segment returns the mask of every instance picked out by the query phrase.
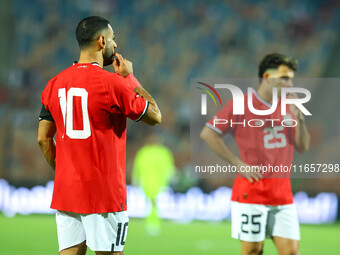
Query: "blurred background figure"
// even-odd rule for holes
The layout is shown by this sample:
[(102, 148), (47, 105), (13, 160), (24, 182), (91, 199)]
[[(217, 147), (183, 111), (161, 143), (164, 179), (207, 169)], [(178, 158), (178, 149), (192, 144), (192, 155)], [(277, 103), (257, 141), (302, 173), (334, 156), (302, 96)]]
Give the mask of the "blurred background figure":
[(141, 187), (146, 195), (151, 201), (151, 209), (149, 214), (146, 219), (146, 229), (149, 235), (154, 236), (161, 234), (161, 222), (157, 206), (157, 196), (162, 189), (168, 186), (171, 179), (175, 173), (175, 168), (173, 155), (170, 149), (163, 145), (161, 140), (162, 139), (151, 133), (146, 139), (146, 143), (137, 153), (134, 162), (132, 176), (132, 184)]

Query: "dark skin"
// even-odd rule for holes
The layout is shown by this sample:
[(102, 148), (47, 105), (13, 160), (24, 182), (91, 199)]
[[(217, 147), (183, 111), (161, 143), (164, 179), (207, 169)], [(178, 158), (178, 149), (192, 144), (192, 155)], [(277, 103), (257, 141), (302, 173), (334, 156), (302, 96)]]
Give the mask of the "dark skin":
[[(118, 53), (114, 53), (117, 46), (116, 42), (114, 41), (115, 37), (114, 33), (110, 25), (108, 25), (108, 28), (102, 32), (96, 41), (89, 47), (81, 49), (80, 56), (78, 63), (90, 63), (95, 62), (99, 63), (103, 67), (107, 63), (112, 62), (115, 72), (120, 74), (124, 77), (128, 76), (129, 74), (133, 74), (133, 66), (132, 62), (122, 57), (122, 55)], [(138, 94), (144, 98), (149, 101), (149, 106), (147, 111), (144, 116), (141, 120), (145, 123), (153, 126), (161, 123), (161, 113), (158, 107), (156, 102), (148, 92), (142, 87), (137, 87), (134, 91)], [(108, 58), (103, 57), (108, 55)]]
[[(109, 64), (113, 65), (115, 72), (125, 77), (133, 73), (133, 67), (132, 62), (122, 57), (119, 53), (115, 53), (115, 49), (117, 45), (114, 40), (115, 39), (114, 32), (109, 24), (108, 28), (100, 32), (97, 38), (90, 46), (81, 49), (78, 63), (89, 63), (96, 62), (102, 66)], [(38, 143), (47, 161), (54, 170), (55, 168), (56, 152), (56, 144), (54, 140), (54, 136), (56, 132), (56, 126), (54, 122), (46, 120), (42, 120), (39, 122), (38, 135)], [(149, 125), (153, 126), (161, 123), (162, 119), (161, 113), (156, 102), (148, 92), (141, 86), (134, 89), (134, 92), (144, 98), (149, 102), (149, 106), (145, 114), (142, 118), (141, 121)], [(59, 255), (85, 255), (87, 248), (85, 241), (84, 242), (69, 248), (60, 251)], [(123, 252), (110, 252), (96, 251), (96, 255), (112, 255), (123, 254)]]
[[(112, 53), (115, 58), (110, 58), (116, 73), (118, 73), (125, 77), (133, 73), (133, 67), (132, 62), (122, 57), (120, 53), (115, 53), (115, 49), (117, 45), (114, 40), (115, 38), (111, 25), (107, 27), (109, 28), (102, 32), (96, 41), (89, 47), (81, 49), (80, 56), (78, 63), (85, 63), (98, 62), (103, 68), (104, 62), (109, 60), (104, 58), (104, 57), (108, 51), (111, 57)], [(39, 121), (38, 138), (38, 143), (45, 157), (50, 165), (54, 168), (55, 166), (55, 143), (53, 139), (56, 129), (54, 122), (44, 120)], [(161, 113), (156, 102), (148, 92), (141, 86), (134, 89), (135, 92), (144, 98), (149, 101), (149, 107), (145, 114), (141, 120), (146, 124), (154, 126), (160, 123), (162, 119)]]

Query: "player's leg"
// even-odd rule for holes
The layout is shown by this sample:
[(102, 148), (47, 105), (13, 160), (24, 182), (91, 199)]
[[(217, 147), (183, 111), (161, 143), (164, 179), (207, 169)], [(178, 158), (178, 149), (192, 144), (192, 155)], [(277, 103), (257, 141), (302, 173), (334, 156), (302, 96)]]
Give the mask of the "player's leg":
[(96, 214), (83, 214), (81, 217), (83, 225), (85, 230), (86, 236), (86, 243), (89, 248), (94, 251), (98, 254), (122, 254), (126, 239), (128, 230), (128, 223), (129, 219), (126, 211), (121, 211), (123, 212), (119, 212)]
[(274, 235), (273, 240), (275, 245), (277, 249), (279, 255), (299, 255), (299, 240), (288, 239), (286, 238), (275, 236)]
[(241, 241), (241, 255), (253, 255), (262, 254), (263, 246), (263, 242), (266, 236), (267, 208), (265, 205), (249, 204), (244, 203), (232, 202), (231, 205), (232, 237)]
[(161, 220), (159, 217), (158, 210), (156, 204), (156, 199), (154, 198), (150, 198), (150, 199), (152, 203), (150, 214), (146, 217), (146, 229), (147, 233), (151, 236), (158, 236), (161, 232)]
[(85, 241), (81, 243), (72, 247), (68, 248), (65, 249), (59, 252), (59, 255), (85, 255), (87, 250), (86, 242)]
[(154, 183), (154, 184), (147, 186), (143, 187), (145, 194), (151, 201), (151, 209), (150, 213), (146, 218), (146, 229), (147, 233), (151, 236), (158, 236), (161, 232), (161, 219), (160, 219), (156, 201), (157, 196), (161, 189), (161, 187), (158, 183)]
[(241, 255), (261, 255), (263, 252), (263, 241), (261, 242), (251, 242), (241, 241)]
[(287, 205), (277, 206), (277, 211), (275, 214), (273, 227), (272, 234), (273, 240), (276, 247), (279, 255), (299, 255), (299, 247), (300, 233), (298, 219), (296, 209), (294, 204)]
[(85, 243), (86, 236), (79, 214), (74, 213), (70, 212), (58, 211), (57, 210), (56, 215), (57, 231), (59, 247), (59, 254), (64, 255), (85, 255), (87, 247)]

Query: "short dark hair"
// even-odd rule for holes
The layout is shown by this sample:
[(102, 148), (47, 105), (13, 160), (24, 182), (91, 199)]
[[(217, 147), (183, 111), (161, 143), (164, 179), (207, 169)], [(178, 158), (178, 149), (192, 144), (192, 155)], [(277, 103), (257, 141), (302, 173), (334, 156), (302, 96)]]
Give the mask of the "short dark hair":
[(90, 16), (80, 21), (76, 29), (76, 38), (78, 42), (80, 48), (83, 48), (89, 46), (93, 40), (98, 39), (94, 37), (101, 31), (108, 28), (109, 21), (101, 17), (97, 16)]
[(296, 71), (297, 70), (298, 62), (296, 59), (288, 57), (288, 56), (278, 53), (273, 53), (265, 56), (260, 63), (259, 67), (259, 71), (258, 74), (260, 79), (263, 78), (263, 74), (269, 69), (276, 69), (281, 65), (285, 65), (294, 71)]

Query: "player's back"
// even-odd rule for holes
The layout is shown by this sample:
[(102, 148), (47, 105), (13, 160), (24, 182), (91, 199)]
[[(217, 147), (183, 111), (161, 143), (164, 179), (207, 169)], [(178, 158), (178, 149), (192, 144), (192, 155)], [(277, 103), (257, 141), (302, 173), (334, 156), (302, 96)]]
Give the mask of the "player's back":
[[(82, 213), (90, 213), (126, 210), (125, 158), (126, 134), (126, 116), (130, 117), (126, 105), (132, 102), (125, 98), (134, 96), (133, 90), (122, 76), (105, 71), (96, 63), (90, 64), (75, 64), (51, 79), (42, 94), (42, 101), (46, 109), (51, 112), (57, 128), (56, 142), (57, 147), (55, 183), (52, 208)], [(139, 105), (144, 104), (140, 100)], [(77, 207), (73, 203), (78, 203)]]
[[(112, 152), (115, 148), (114, 143), (113, 120), (120, 116), (110, 117), (108, 86), (106, 83), (105, 71), (95, 64), (76, 64), (62, 72), (50, 81), (46, 89), (50, 90), (48, 97), (48, 106), (56, 124), (57, 128), (57, 142), (59, 146), (56, 148), (63, 157), (57, 157), (57, 161), (62, 160), (69, 163), (74, 162), (75, 157), (81, 157), (83, 160), (77, 160), (75, 169), (85, 180), (92, 177), (86, 175), (91, 171), (80, 171), (82, 166), (87, 167), (89, 166), (86, 161), (90, 156), (92, 165), (100, 169), (106, 168), (100, 164), (105, 164), (105, 151)], [(121, 126), (115, 127), (122, 130), (126, 129), (122, 118)], [(60, 171), (60, 165), (56, 168)], [(63, 165), (63, 161), (58, 163)]]

